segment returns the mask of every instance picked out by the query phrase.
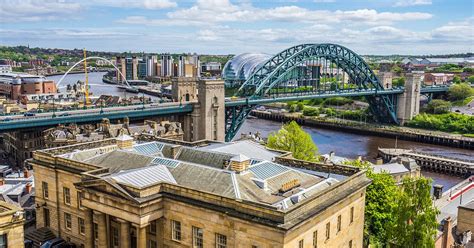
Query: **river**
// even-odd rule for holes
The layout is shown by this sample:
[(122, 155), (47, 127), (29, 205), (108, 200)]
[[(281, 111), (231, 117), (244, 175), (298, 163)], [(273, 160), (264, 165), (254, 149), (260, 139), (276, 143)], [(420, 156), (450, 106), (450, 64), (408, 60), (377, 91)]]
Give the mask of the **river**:
[[(377, 148), (382, 147), (394, 147), (396, 142), (398, 148), (413, 149), (417, 151), (441, 155), (449, 157), (465, 159), (474, 159), (474, 151), (427, 144), (400, 140), (396, 141), (395, 139), (351, 133), (340, 131), (327, 129), (308, 127), (303, 127), (311, 136), (318, 147), (321, 154), (328, 153), (334, 151), (336, 155), (351, 158), (355, 158), (360, 155), (365, 159), (373, 161), (377, 155)], [(129, 93), (112, 85), (103, 83), (102, 78), (105, 72), (93, 72), (89, 74), (89, 83), (94, 96), (98, 96), (103, 94), (123, 96), (129, 97), (136, 94)], [(267, 137), (269, 133), (276, 131), (280, 128), (282, 124), (278, 122), (260, 119), (247, 119), (240, 130), (240, 133), (256, 132), (260, 132), (263, 137)], [(435, 183), (444, 185), (444, 191), (463, 180), (463, 178), (422, 171), (425, 176), (433, 178)], [(84, 80), (84, 74), (71, 74), (64, 79), (60, 87), (75, 83), (78, 80)], [(57, 82), (62, 76), (51, 76), (47, 78)]]
[[(127, 92), (123, 89), (118, 89), (115, 85), (103, 83), (102, 78), (107, 72), (92, 72), (88, 74), (88, 80), (90, 87), (90, 92), (92, 92), (92, 96), (109, 95), (114, 95), (128, 98), (129, 97), (138, 95), (139, 94)], [(69, 83), (71, 85), (77, 82), (78, 80), (85, 81), (85, 73), (80, 73), (78, 74), (68, 74), (61, 83), (59, 87), (59, 91), (64, 91)], [(56, 75), (52, 76), (45, 77), (48, 79), (57, 82), (61, 79), (62, 75)]]

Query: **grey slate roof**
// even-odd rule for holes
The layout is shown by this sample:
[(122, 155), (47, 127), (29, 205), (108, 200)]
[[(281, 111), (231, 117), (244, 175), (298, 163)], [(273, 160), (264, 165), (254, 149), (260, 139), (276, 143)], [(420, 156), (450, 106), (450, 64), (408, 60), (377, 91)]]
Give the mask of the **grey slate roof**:
[(390, 174), (404, 173), (409, 171), (403, 164), (395, 163), (392, 163), (388, 164), (376, 165), (372, 166), (373, 170), (375, 173), (379, 173), (386, 172)]
[(259, 159), (263, 160), (272, 161), (274, 157), (278, 156), (279, 153), (266, 149), (264, 146), (250, 140), (241, 140), (230, 143), (216, 144), (200, 148), (203, 150), (206, 150), (220, 152), (228, 153), (237, 155), (241, 154), (253, 159)]
[(95, 165), (104, 167), (109, 168), (110, 173), (115, 173), (120, 171), (148, 166), (152, 161), (154, 157), (146, 156), (130, 152), (120, 150), (116, 150), (90, 159), (87, 162)]
[(142, 188), (156, 184), (161, 182), (165, 182), (169, 183), (176, 184), (176, 182), (166, 166), (156, 164), (158, 165), (149, 166), (144, 168), (140, 168), (128, 170), (109, 176), (118, 183), (129, 185), (140, 188)]

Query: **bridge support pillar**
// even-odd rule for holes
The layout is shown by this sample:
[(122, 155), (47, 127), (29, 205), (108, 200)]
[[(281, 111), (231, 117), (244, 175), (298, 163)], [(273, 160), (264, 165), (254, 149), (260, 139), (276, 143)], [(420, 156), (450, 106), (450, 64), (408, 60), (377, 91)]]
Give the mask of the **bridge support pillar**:
[(413, 117), (419, 113), (420, 105), (420, 94), (421, 82), (423, 74), (417, 73), (407, 73), (406, 76), (405, 89), (404, 93), (398, 96), (397, 107), (397, 117), (401, 125), (412, 119)]
[(379, 80), (382, 84), (384, 89), (391, 89), (392, 87), (392, 82), (393, 76), (391, 72), (379, 72), (378, 76)]
[[(194, 86), (197, 85), (197, 102), (195, 103), (193, 112), (185, 116), (183, 123), (185, 135), (183, 139), (190, 141), (194, 141), (206, 139), (208, 140), (223, 141), (225, 140), (225, 102), (224, 81), (220, 80), (198, 80), (194, 79)], [(181, 84), (181, 86), (190, 87), (192, 88), (193, 83), (188, 81), (189, 84)], [(174, 91), (181, 92), (181, 95), (186, 92), (179, 88), (179, 85)]]

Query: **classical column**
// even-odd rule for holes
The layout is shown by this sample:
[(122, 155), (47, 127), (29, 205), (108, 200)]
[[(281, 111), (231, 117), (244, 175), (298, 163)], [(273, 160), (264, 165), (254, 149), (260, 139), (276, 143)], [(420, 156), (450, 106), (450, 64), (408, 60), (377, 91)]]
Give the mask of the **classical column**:
[(137, 233), (137, 248), (147, 248), (147, 226), (141, 226), (143, 227), (138, 226), (136, 227)]
[(106, 219), (106, 215), (104, 213), (98, 212), (94, 212), (96, 215), (96, 221), (98, 229), (98, 246), (96, 247), (108, 247), (108, 240)]
[(93, 211), (90, 209), (86, 209), (85, 211), (84, 209), (85, 217), (84, 221), (85, 229), (85, 246), (88, 247), (94, 247), (94, 239), (93, 220)]
[(130, 248), (130, 223), (124, 220), (117, 219), (120, 224), (120, 247), (123, 248)]

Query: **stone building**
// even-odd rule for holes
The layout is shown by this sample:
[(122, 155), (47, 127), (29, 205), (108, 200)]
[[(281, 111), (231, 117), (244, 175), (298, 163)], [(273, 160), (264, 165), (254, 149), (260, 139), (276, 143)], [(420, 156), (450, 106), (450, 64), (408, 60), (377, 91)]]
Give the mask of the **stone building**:
[(0, 247), (15, 248), (24, 248), (24, 239), (23, 222), (24, 222), (22, 210), (14, 205), (6, 203), (7, 202), (0, 201)]
[[(190, 143), (182, 141), (163, 142), (152, 139), (164, 140), (147, 135), (148, 141), (136, 141), (125, 134), (116, 138), (38, 151), (30, 162), (35, 171), (37, 214), (37, 228), (48, 227), (58, 236), (84, 247), (292, 247), (362, 247), (364, 219), (365, 189), (370, 182), (364, 172), (352, 167), (334, 166), (321, 167), (317, 164), (302, 162), (291, 163), (292, 159), (287, 157), (270, 161), (257, 157), (249, 157), (215, 145), (209, 149), (202, 148), (218, 143), (202, 141)], [(306, 164), (307, 170), (297, 169)], [(247, 155), (255, 154), (248, 151)]]

